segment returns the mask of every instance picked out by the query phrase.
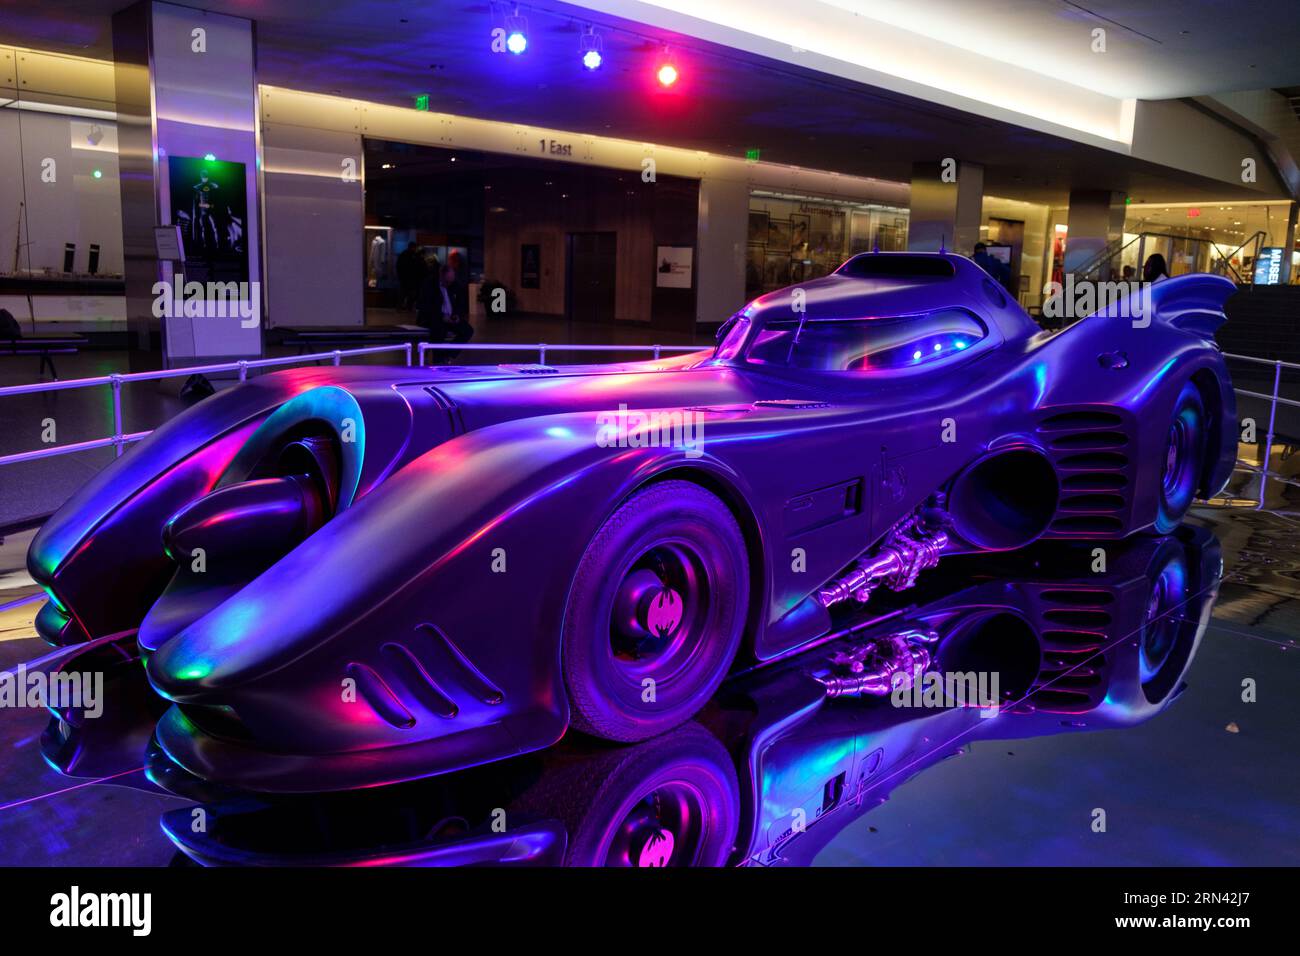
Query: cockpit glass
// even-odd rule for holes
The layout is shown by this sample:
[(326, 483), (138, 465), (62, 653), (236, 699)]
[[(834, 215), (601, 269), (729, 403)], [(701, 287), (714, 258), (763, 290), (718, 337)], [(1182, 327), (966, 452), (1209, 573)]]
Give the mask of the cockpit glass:
[(714, 358), (723, 361), (732, 360), (738, 357), (748, 335), (751, 324), (751, 319), (742, 313), (738, 313), (733, 319), (718, 345)]
[(987, 336), (986, 327), (970, 313), (960, 309), (944, 309), (931, 312), (898, 317), (854, 319), (808, 319), (802, 322), (796, 318), (765, 322), (750, 344), (746, 356), (747, 362), (821, 371), (882, 371), (920, 366), (963, 352)]

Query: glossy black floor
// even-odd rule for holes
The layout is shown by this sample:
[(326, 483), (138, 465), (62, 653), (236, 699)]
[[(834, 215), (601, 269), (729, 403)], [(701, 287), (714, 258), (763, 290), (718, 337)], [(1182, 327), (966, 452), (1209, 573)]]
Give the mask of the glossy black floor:
[[(1040, 548), (1002, 561), (950, 562), (897, 602), (899, 614), (790, 661), (734, 678), (695, 724), (659, 740), (627, 748), (572, 738), (546, 753), (454, 776), (341, 796), (268, 801), (195, 789), (181, 777), (169, 783), (189, 796), (172, 795), (149, 782), (142, 768), (149, 728), (114, 724), (111, 681), (107, 722), (79, 740), (78, 777), (63, 776), (41, 759), (44, 711), (0, 709), (0, 864), (165, 865), (183, 860), (163, 826), (204, 861), (258, 863), (681, 862), (706, 856), (714, 861), (832, 865), (1300, 865), (1300, 525), (1286, 485), (1270, 483), (1267, 511), (1247, 506), (1258, 487), (1244, 473), (1234, 481), (1235, 507), (1199, 507), (1177, 536), (1107, 548), (1108, 570), (1098, 575), (1091, 548)], [(943, 635), (932, 650), (941, 668), (1001, 672), (1003, 707), (992, 720), (973, 709), (901, 710), (882, 698), (826, 700), (808, 674), (826, 670), (829, 653), (913, 627)], [(49, 655), (30, 629), (37, 602), (16, 603), (36, 591), (20, 568), (29, 533), (7, 538), (0, 551), (0, 669)], [(980, 622), (1001, 614), (982, 642), (964, 622), (973, 611)], [(1028, 633), (1006, 625), (1008, 609), (1037, 624)], [(1064, 598), (1081, 580), (1093, 598)], [(720, 829), (728, 846), (700, 849)], [(1149, 596), (1167, 585), (1173, 589), (1158, 608)], [(153, 776), (168, 775), (166, 763), (153, 763)], [(1088, 617), (1105, 607), (1103, 625)]]

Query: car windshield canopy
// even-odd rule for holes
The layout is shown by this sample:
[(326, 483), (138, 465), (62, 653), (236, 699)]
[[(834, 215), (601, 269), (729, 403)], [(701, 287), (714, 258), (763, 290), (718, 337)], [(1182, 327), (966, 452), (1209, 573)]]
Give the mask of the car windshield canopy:
[(745, 360), (750, 363), (823, 371), (878, 371), (904, 369), (931, 363), (965, 351), (987, 336), (987, 329), (974, 315), (962, 309), (951, 308), (926, 313), (886, 318), (832, 319), (783, 319), (765, 322), (753, 336), (745, 353)]

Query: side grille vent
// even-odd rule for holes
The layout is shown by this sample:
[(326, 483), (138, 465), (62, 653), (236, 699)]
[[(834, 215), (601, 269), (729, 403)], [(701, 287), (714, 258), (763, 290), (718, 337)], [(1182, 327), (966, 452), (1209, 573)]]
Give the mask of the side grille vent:
[(1103, 610), (1076, 608), (1053, 608), (1044, 612), (1044, 617), (1049, 623), (1081, 628), (1102, 630), (1111, 623), (1111, 615)]
[(415, 725), (415, 718), (376, 670), (364, 664), (353, 662), (346, 667), (346, 674), (355, 681), (359, 694), (381, 718), (395, 728), (408, 729)]
[(1125, 429), (1127, 413), (1109, 408), (1085, 408), (1056, 412), (1043, 418), (1036, 429), (1056, 465), (1061, 493), (1056, 516), (1045, 536), (1108, 537), (1121, 533), (1126, 526), (1130, 501), (1127, 492), (1131, 485), (1132, 460), (1129, 453), (1129, 429)]
[(529, 375), (543, 375), (558, 374), (559, 370), (555, 367), (535, 363), (533, 364), (503, 364), (499, 366), (502, 370), (515, 372), (520, 374)]
[(506, 695), (438, 628), (430, 623), (417, 627), (415, 636), (407, 642), (390, 641), (381, 646), (377, 659), (370, 663), (353, 662), (346, 667), (346, 674), (355, 680), (360, 697), (386, 722), (398, 729), (410, 729), (426, 716), (450, 720), (459, 716), (463, 708), (476, 700), (482, 704), (497, 705), (504, 701)]
[(827, 408), (831, 407), (831, 403), (811, 400), (787, 399), (769, 399), (765, 400), (757, 400), (752, 404), (756, 407), (780, 408), (794, 410), (803, 410)]
[(1039, 427), (1040, 432), (1056, 432), (1114, 428), (1122, 424), (1122, 420), (1119, 415), (1108, 411), (1083, 410), (1055, 414), (1044, 419)]
[(1108, 689), (1103, 675), (1107, 660), (1101, 650), (1106, 645), (1106, 635), (1112, 622), (1112, 615), (1108, 609), (1115, 601), (1114, 593), (1086, 588), (1048, 587), (1039, 593), (1045, 625), (1040, 631), (1042, 654), (1039, 674), (1028, 697), (1032, 709), (1041, 712), (1068, 714), (1083, 714), (1101, 705)]

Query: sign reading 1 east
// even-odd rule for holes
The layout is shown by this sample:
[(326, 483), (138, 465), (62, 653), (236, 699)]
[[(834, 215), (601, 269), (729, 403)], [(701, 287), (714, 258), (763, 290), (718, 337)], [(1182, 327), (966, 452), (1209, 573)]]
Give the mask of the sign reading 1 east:
[(558, 141), (553, 139), (549, 140), (543, 138), (539, 140), (540, 147), (542, 152), (549, 155), (564, 156), (572, 156), (572, 144)]
[(1284, 247), (1263, 247), (1254, 263), (1254, 284), (1265, 285), (1273, 285), (1280, 284), (1283, 280)]

